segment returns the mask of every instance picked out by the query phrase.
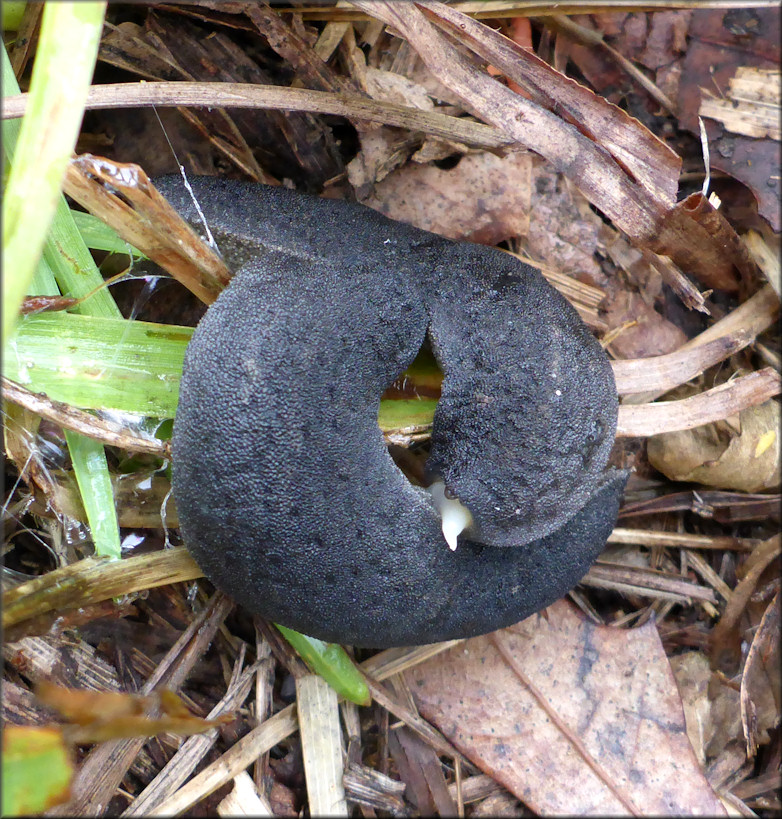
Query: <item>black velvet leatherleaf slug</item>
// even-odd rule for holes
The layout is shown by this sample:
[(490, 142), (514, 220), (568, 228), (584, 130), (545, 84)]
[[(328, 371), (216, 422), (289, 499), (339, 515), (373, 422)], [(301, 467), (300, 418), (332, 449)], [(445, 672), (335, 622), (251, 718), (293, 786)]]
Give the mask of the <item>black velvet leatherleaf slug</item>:
[[(314, 198), (284, 189), (199, 177), (191, 184), (216, 240), (235, 277), (199, 323), (187, 351), (173, 438), (173, 487), (183, 539), (207, 577), (250, 611), (323, 640), (370, 647), (418, 644), (480, 634), (514, 623), (550, 604), (576, 584), (600, 552), (615, 521), (626, 474), (606, 467), (615, 432), (618, 402), (611, 367), (603, 351), (570, 305), (531, 267), (498, 250), (450, 240), (398, 223), (360, 205)], [(377, 422), (380, 395), (413, 360), (427, 334), (445, 377), (434, 421), (429, 468), (471, 514), (471, 523), (450, 549), (432, 493), (410, 484), (390, 458)], [(196, 228), (196, 210), (178, 179), (166, 178), (158, 187)]]

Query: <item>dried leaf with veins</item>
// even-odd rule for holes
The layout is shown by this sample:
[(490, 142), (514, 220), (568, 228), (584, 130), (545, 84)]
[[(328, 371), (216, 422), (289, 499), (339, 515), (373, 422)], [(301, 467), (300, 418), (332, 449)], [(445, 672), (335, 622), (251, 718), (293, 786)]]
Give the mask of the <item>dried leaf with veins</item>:
[[(655, 626), (651, 622), (631, 632), (594, 625), (584, 620), (569, 604), (561, 600), (546, 610), (547, 618), (536, 615), (511, 628), (468, 641), (405, 673), (421, 713), (441, 729), (463, 753), (538, 813), (670, 815), (699, 814), (724, 815), (724, 811), (699, 766), (687, 736), (681, 701)], [(566, 788), (551, 787), (553, 782), (568, 783)]]

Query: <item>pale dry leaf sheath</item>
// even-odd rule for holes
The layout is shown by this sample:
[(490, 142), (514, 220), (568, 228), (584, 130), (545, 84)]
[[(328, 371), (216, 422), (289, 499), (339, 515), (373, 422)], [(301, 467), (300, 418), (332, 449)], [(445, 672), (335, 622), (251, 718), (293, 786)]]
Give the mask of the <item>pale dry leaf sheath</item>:
[[(680, 353), (697, 347), (706, 345), (720, 338), (737, 338), (741, 335), (746, 338), (753, 339), (773, 325), (779, 315), (780, 301), (771, 284), (765, 286), (735, 309), (694, 338), (682, 345), (677, 352)], [(623, 400), (623, 405), (642, 404), (652, 401), (666, 390), (651, 390), (653, 391), (630, 395)]]
[[(485, 124), (432, 112), (426, 112), (391, 103), (375, 101), (369, 98), (286, 87), (258, 86), (241, 83), (181, 82), (145, 82), (109, 84), (91, 87), (85, 106), (85, 110), (137, 107), (213, 107), (286, 110), (328, 114), (364, 120), (375, 124), (395, 126), (484, 147), (501, 147), (515, 142), (512, 138)], [(5, 97), (0, 115), (4, 119), (22, 117), (26, 109), (27, 94)]]
[(755, 138), (769, 137), (778, 141), (782, 134), (780, 127), (780, 102), (782, 95), (782, 76), (779, 71), (746, 66), (740, 66), (730, 81), (729, 92), (723, 97), (717, 97), (710, 88), (701, 88), (702, 95), (699, 116), (716, 120), (722, 123), (727, 131)]
[(244, 816), (265, 817), (273, 817), (274, 814), (270, 803), (258, 790), (251, 776), (246, 771), (242, 771), (234, 779), (234, 789), (217, 805), (217, 814), (222, 817)]
[(681, 349), (669, 354), (639, 359), (611, 361), (616, 384), (619, 395), (652, 391), (667, 391), (688, 381), (747, 346), (753, 340), (753, 336), (745, 331), (740, 331), (732, 336), (725, 336), (693, 348)]
[(68, 195), (112, 227), (125, 239), (166, 270), (206, 304), (211, 304), (230, 281), (230, 274), (222, 258), (199, 237), (155, 188), (141, 167), (134, 164), (118, 163), (86, 154), (72, 161), (66, 173), (64, 188)]

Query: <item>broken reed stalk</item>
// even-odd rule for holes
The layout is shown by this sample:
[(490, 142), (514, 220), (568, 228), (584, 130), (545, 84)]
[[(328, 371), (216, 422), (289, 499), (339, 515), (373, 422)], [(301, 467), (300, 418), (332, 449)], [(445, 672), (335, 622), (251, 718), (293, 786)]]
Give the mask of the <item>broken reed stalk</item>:
[[(707, 345), (721, 338), (743, 338), (751, 340), (772, 326), (779, 316), (780, 302), (771, 284), (765, 286), (731, 312), (694, 338), (684, 344), (676, 353), (682, 353), (695, 348)], [(623, 406), (641, 404), (653, 401), (663, 393), (663, 389), (650, 387), (648, 391), (635, 394), (624, 399)]]
[(309, 807), (312, 816), (348, 816), (348, 811), (343, 784), (344, 764), (344, 751), (340, 727), (337, 693), (321, 676), (309, 674), (296, 680), (297, 708)]
[(736, 538), (728, 536), (711, 536), (683, 533), (616, 527), (608, 537), (608, 544), (636, 545), (696, 549), (725, 550), (751, 552), (756, 548), (760, 541), (749, 538)]
[[(166, 795), (182, 785), (220, 737), (215, 729), (205, 734), (192, 736), (185, 739), (179, 749), (159, 773), (123, 812), (122, 817), (154, 815), (157, 805), (165, 799)], [(252, 687), (253, 680), (257, 667), (257, 662), (243, 671), (236, 680), (232, 680), (222, 698), (208, 714), (208, 719), (213, 719), (242, 707)]]
[[(181, 813), (232, 779), (265, 752), (295, 732), (298, 727), (295, 705), (289, 705), (251, 731), (217, 760), (156, 806), (155, 816), (173, 816)], [(416, 653), (419, 649), (390, 649), (372, 658), (373, 666), (368, 662), (361, 665), (362, 670), (367, 675), (372, 667), (378, 670), (373, 679), (368, 681), (373, 692), (378, 692), (383, 707), (392, 707), (392, 712), (434, 745), (438, 751), (454, 758), (459, 757), (459, 752), (437, 733), (428, 723), (397, 705), (377, 683), (388, 678), (399, 663), (404, 664), (399, 652)], [(421, 647), (425, 652), (417, 654), (419, 663), (452, 646), (453, 641)], [(393, 656), (385, 673), (381, 673), (386, 655)], [(472, 766), (466, 759), (462, 764), (472, 770)]]
[(87, 558), (24, 583), (6, 592), (3, 596), (2, 628), (7, 629), (26, 620), (49, 612), (75, 608), (176, 582), (190, 581), (202, 577), (203, 573), (183, 546), (117, 561), (101, 558)]
[(687, 382), (745, 347), (754, 340), (754, 336), (740, 329), (735, 335), (721, 337), (689, 349), (681, 348), (672, 353), (639, 359), (616, 360), (611, 362), (615, 379), (617, 391), (620, 395), (647, 392), (652, 390), (667, 391)]
[(687, 604), (693, 599), (716, 603), (716, 597), (713, 590), (684, 579), (679, 576), (653, 569), (631, 567), (621, 564), (614, 564), (598, 560), (581, 580), (581, 584), (599, 588), (608, 588), (622, 591), (627, 595), (639, 595), (653, 598), (668, 599)]
[(211, 304), (230, 281), (231, 275), (222, 259), (181, 217), (153, 185), (141, 167), (131, 163), (118, 163), (84, 153), (68, 165), (64, 183), (65, 192), (93, 214), (120, 233), (124, 239), (166, 270), (206, 304)]

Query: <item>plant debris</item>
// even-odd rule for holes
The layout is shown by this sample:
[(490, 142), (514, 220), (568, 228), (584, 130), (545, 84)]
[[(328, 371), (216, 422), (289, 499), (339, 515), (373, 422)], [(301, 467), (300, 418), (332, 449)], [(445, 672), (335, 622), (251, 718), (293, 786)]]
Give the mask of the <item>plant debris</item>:
[[(782, 809), (782, 682), (779, 671), (781, 545), (780, 527), (780, 9), (776, 1), (522, 4), (512, 0), (253, 4), (197, 0), (185, 3), (109, 4), (94, 78), (66, 191), (115, 230), (79, 213), (72, 226), (94, 248), (96, 285), (58, 234), (20, 311), (19, 328), (4, 355), (3, 402), (7, 472), (4, 503), (3, 812), (53, 815), (185, 815), (520, 816), (532, 813), (777, 816)], [(446, 236), (496, 245), (537, 266), (578, 311), (610, 356), (620, 397), (619, 432), (611, 464), (632, 470), (619, 519), (602, 555), (566, 600), (491, 636), (379, 652), (331, 647), (372, 698), (368, 706), (345, 701), (308, 668), (280, 631), (214, 592), (180, 540), (170, 489), (170, 435), (184, 348), (204, 309), (231, 279), (223, 260), (176, 217), (148, 179), (180, 171), (238, 177), (354, 201)], [(414, 483), (424, 483), (432, 419), (442, 378), (426, 348), (382, 398), (378, 423), (394, 459)], [(119, 526), (121, 561), (94, 556), (96, 506), (85, 503), (68, 439), (79, 433), (105, 461), (101, 475), (115, 502), (99, 509)], [(39, 54), (40, 4), (28, 3), (5, 40), (11, 71), (25, 92)], [(3, 100), (4, 143), (28, 104), (23, 93)], [(139, 251), (173, 275), (163, 279)]]

